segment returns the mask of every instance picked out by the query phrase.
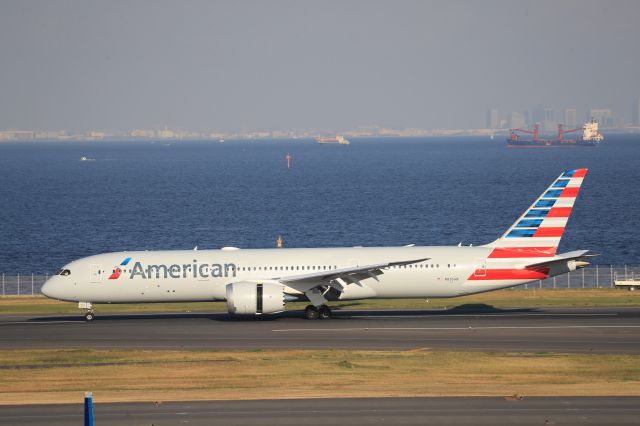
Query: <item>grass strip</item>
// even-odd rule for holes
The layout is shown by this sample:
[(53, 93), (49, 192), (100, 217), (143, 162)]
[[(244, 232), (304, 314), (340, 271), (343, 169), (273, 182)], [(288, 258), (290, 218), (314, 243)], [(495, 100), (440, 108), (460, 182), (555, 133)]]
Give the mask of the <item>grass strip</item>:
[(640, 356), (632, 355), (529, 353), (480, 353), (421, 350), (398, 351), (316, 350), (171, 351), (64, 349), (42, 350), (2, 350), (0, 356), (0, 404), (79, 403), (85, 391), (93, 391), (97, 402), (288, 398), (341, 397), (449, 396), (594, 396), (640, 395)]

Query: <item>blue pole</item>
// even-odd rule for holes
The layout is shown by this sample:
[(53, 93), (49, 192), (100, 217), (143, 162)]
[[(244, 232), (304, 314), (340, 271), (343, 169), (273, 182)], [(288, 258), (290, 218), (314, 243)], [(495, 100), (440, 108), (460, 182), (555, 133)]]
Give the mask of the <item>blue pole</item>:
[(92, 392), (86, 392), (84, 402), (84, 426), (94, 426), (93, 407), (93, 403)]

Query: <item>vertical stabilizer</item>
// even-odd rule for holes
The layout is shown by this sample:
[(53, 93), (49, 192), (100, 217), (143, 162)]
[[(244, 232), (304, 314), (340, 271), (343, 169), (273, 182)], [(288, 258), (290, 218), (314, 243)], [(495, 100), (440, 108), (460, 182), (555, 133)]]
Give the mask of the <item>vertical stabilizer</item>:
[(559, 176), (547, 189), (517, 220), (500, 238), (485, 246), (495, 248), (489, 257), (496, 258), (512, 258), (551, 257), (555, 255), (557, 249), (581, 186), (588, 169), (582, 168), (566, 171)]

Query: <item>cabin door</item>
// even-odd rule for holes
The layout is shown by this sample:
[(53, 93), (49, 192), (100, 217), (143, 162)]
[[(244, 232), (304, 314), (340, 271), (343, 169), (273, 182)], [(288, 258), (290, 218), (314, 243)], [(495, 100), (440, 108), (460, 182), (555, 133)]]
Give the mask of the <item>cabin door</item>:
[(102, 270), (102, 265), (98, 264), (92, 264), (90, 267), (90, 282), (93, 283), (98, 283), (102, 282), (102, 277), (106, 272)]

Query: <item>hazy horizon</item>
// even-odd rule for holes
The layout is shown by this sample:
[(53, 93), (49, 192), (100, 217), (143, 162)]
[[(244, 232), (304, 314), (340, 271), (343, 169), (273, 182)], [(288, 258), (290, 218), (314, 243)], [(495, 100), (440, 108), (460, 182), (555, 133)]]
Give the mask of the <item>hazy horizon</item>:
[(116, 130), (169, 127), (203, 131), (210, 130), (229, 131), (307, 129), (343, 129), (372, 124), (400, 128), (483, 128), (486, 109), (495, 108), (502, 112), (527, 110), (537, 106), (554, 108), (560, 120), (564, 108), (576, 108), (580, 120), (589, 108), (611, 108), (617, 120), (631, 121), (631, 102), (640, 96), (639, 64), (640, 2), (550, 1), (336, 1), (318, 2), (296, 1), (134, 1), (130, 2), (84, 1), (0, 1), (0, 52), (4, 61), (0, 71), (0, 129), (13, 128), (31, 129)]

